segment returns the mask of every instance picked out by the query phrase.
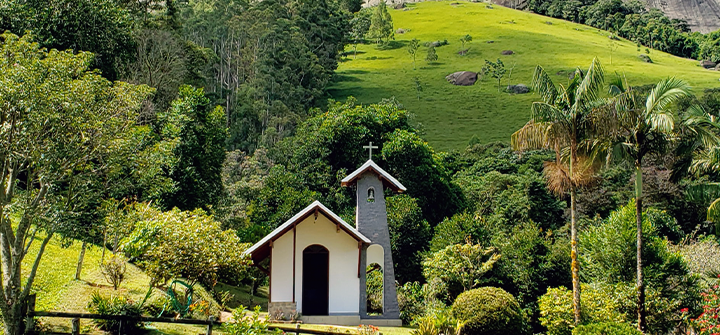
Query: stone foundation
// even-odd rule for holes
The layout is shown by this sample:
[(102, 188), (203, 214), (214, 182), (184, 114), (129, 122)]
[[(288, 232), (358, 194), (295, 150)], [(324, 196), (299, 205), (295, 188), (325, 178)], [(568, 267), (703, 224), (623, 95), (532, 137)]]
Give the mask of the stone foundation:
[(282, 316), (281, 320), (290, 320), (292, 314), (297, 313), (297, 302), (268, 302), (268, 314), (270, 319), (273, 320), (277, 318), (282, 312)]

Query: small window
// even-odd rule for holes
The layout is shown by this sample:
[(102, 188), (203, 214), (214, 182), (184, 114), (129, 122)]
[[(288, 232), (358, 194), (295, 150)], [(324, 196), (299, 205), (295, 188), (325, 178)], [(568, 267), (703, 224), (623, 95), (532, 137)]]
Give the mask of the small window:
[(375, 191), (373, 187), (370, 187), (368, 190), (368, 194), (367, 201), (370, 202), (374, 202), (375, 200)]

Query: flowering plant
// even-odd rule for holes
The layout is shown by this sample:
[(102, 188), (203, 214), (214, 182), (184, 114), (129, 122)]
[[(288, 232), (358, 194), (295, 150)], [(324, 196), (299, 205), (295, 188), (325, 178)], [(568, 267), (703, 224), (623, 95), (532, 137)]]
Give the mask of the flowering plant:
[(358, 334), (361, 335), (376, 335), (380, 334), (379, 328), (375, 326), (371, 325), (359, 325), (358, 328)]
[[(701, 293), (703, 299), (702, 304), (703, 312), (697, 318), (691, 321), (694, 323), (697, 335), (720, 335), (720, 319), (717, 318), (720, 314), (720, 290), (718, 285), (714, 285), (706, 291)], [(687, 313), (687, 309), (682, 309), (683, 314)]]

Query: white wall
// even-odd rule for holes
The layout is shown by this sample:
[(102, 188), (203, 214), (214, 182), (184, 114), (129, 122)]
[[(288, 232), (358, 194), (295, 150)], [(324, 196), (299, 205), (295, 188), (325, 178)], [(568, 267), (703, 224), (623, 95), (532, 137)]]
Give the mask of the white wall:
[(376, 263), (382, 267), (384, 266), (384, 251), (382, 246), (378, 244), (373, 244), (368, 247), (367, 252), (367, 261), (366, 263), (368, 266), (374, 263)]
[[(316, 221), (313, 214), (297, 225), (296, 248), (296, 289), (295, 296), (299, 312), (302, 312), (302, 288), (303, 250), (310, 245), (317, 244), (324, 246), (329, 252), (329, 314), (359, 314), (359, 298), (358, 257), (358, 242), (341, 229), (337, 233), (335, 224), (320, 213)], [(292, 302), (292, 257), (293, 235), (292, 230), (276, 240), (273, 245), (271, 275), (271, 298), (273, 302)]]

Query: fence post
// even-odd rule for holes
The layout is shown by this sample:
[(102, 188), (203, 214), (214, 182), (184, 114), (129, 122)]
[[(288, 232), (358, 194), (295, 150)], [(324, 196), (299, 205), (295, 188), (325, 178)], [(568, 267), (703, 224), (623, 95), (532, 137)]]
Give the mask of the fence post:
[(25, 314), (26, 312), (25, 329), (25, 334), (33, 334), (35, 326), (35, 320), (33, 315), (32, 315), (35, 311), (36, 298), (36, 294), (29, 294), (27, 300)]
[(73, 318), (72, 321), (72, 335), (79, 335), (80, 333), (80, 319), (78, 318)]
[(123, 325), (123, 320), (119, 320), (118, 333), (118, 335), (122, 335), (123, 333), (122, 327)]
[(210, 316), (207, 320), (211, 322), (208, 324), (207, 331), (206, 335), (212, 335), (213, 323), (215, 320), (215, 316)]

